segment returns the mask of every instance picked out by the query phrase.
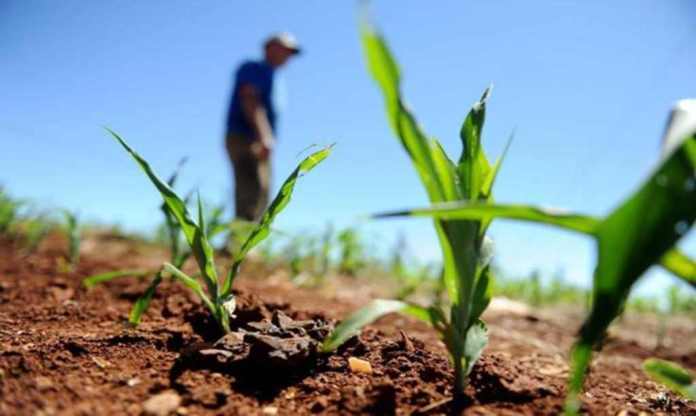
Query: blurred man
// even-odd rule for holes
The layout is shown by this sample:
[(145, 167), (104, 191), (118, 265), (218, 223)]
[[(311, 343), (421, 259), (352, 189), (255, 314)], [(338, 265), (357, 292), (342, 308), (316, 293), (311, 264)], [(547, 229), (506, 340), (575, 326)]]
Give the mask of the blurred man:
[(227, 119), (226, 146), (233, 170), (235, 185), (235, 201), (236, 217), (250, 221), (258, 221), (268, 204), (271, 172), (270, 156), (276, 142), (275, 133), (277, 114), (273, 98), (274, 75), (276, 70), (286, 64), (291, 57), (300, 53), (299, 45), (292, 35), (285, 32), (269, 37), (264, 44), (264, 59), (260, 61), (247, 61), (241, 64), (237, 71)]

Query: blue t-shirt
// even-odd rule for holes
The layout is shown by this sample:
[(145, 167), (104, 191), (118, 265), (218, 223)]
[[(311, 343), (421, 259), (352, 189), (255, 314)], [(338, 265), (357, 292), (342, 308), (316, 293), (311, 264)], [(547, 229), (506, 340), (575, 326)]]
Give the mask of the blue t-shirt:
[(227, 123), (227, 134), (234, 133), (247, 137), (252, 140), (254, 139), (254, 132), (253, 128), (247, 121), (242, 109), (242, 104), (239, 95), (239, 90), (243, 84), (250, 84), (255, 87), (260, 100), (266, 111), (270, 125), (275, 134), (276, 120), (276, 110), (273, 101), (273, 85), (274, 71), (273, 67), (264, 61), (247, 61), (240, 65), (236, 73), (235, 82), (228, 112)]

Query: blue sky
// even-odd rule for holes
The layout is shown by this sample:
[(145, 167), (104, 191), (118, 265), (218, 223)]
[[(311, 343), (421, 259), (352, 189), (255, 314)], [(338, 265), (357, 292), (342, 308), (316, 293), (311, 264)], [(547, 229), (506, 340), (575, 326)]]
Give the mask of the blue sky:
[[(235, 66), (241, 60), (260, 56), (260, 42), (271, 32), (288, 29), (299, 38), (307, 52), (282, 71), (289, 102), (282, 116), (274, 172), (276, 186), (299, 160), (299, 153), (311, 144), (338, 143), (332, 157), (300, 182), (292, 204), (278, 221), (278, 228), (297, 230), (358, 223), (361, 215), (378, 211), (424, 205), (427, 201), (408, 159), (389, 130), (379, 93), (365, 70), (357, 34), (356, 3), (350, 1), (256, 2), (204, 1), (100, 2), (3, 0), (0, 4), (0, 142), (0, 182), (16, 195), (33, 198), (45, 207), (63, 206), (77, 211), (86, 219), (119, 224), (134, 230), (149, 230), (159, 221), (158, 196), (135, 166), (101, 129), (106, 125), (119, 132), (164, 175), (184, 156), (190, 157), (182, 178), (182, 189), (197, 186), (209, 200), (231, 200), (231, 177), (222, 144), (223, 121)], [(373, 17), (387, 37), (401, 65), (406, 97), (425, 129), (454, 154), (459, 154), (458, 130), (463, 117), (487, 85), (494, 84), (484, 135), (485, 146), (492, 157), (498, 156), (512, 130), (517, 133), (496, 187), (498, 202), (534, 202), (599, 215), (607, 213), (645, 177), (655, 162), (668, 110), (676, 99), (696, 96), (696, 24), (696, 4), (691, 0), (533, 1), (421, 1), (374, 1)], [(491, 229), (503, 270), (521, 276), (536, 268), (549, 274), (562, 269), (568, 278), (583, 285), (590, 283), (593, 257), (590, 240), (550, 229), (499, 221)], [(407, 235), (412, 253), (423, 259), (438, 259), (438, 248), (429, 222), (423, 219), (360, 223), (372, 245), (387, 250), (401, 231)], [(641, 290), (657, 288), (666, 276), (653, 272)], [(682, 247), (696, 256), (696, 242), (692, 234)]]

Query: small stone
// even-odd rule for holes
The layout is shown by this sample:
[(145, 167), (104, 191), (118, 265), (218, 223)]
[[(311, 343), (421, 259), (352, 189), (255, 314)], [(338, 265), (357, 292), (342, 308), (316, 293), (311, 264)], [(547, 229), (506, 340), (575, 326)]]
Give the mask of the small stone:
[(171, 390), (168, 390), (151, 397), (143, 403), (143, 410), (145, 414), (153, 416), (167, 416), (176, 410), (181, 403), (181, 397), (175, 392)]
[(368, 361), (353, 357), (349, 357), (348, 360), (349, 366), (352, 372), (357, 373), (372, 374), (372, 369), (371, 365)]
[(277, 415), (278, 411), (278, 408), (274, 406), (265, 406), (262, 411), (264, 415), (273, 416)]
[(98, 367), (103, 369), (111, 366), (111, 364), (107, 361), (98, 357), (93, 356), (91, 357), (93, 361)]
[(43, 391), (43, 390), (47, 390), (53, 387), (53, 382), (47, 377), (41, 376), (39, 376), (35, 378), (36, 387), (40, 390)]
[(130, 387), (132, 387), (140, 383), (142, 381), (137, 377), (133, 377), (135, 378), (128, 379), (126, 384)]

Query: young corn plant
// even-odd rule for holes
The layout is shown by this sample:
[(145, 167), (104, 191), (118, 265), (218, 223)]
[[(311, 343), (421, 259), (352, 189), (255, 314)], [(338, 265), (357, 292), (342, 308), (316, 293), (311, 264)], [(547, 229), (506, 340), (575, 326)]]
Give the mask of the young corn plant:
[(670, 125), (666, 134), (663, 156), (658, 166), (641, 186), (606, 217), (599, 218), (524, 205), (509, 205), (473, 202), (447, 204), (425, 208), (381, 214), (376, 217), (411, 216), (424, 216), (443, 221), (486, 220), (496, 217), (547, 224), (591, 236), (596, 241), (597, 259), (593, 284), (592, 305), (571, 353), (572, 370), (569, 381), (566, 414), (576, 414), (580, 404), (578, 399), (591, 358), (593, 347), (599, 344), (612, 321), (621, 313), (632, 287), (645, 271), (654, 264), (658, 264), (696, 289), (696, 262), (673, 247), (691, 228), (696, 218), (696, 100), (685, 100), (676, 105), (672, 121), (681, 120), (681, 126)]
[(54, 224), (47, 218), (43, 215), (41, 215), (23, 220), (23, 248), (26, 253), (31, 253), (37, 250), (38, 247), (43, 240), (54, 226)]
[[(439, 332), (451, 356), (455, 375), (455, 395), (460, 398), (466, 386), (469, 374), (488, 341), (486, 324), (479, 318), (490, 302), (492, 274), (490, 267), (490, 243), (485, 234), (491, 220), (487, 219), (435, 220), (434, 224), (442, 251), (444, 272), (443, 279), (450, 305), (448, 312), (439, 302), (427, 307), (396, 300), (375, 300), (345, 319), (325, 341), (323, 347), (325, 351), (331, 351), (356, 334), (364, 326), (385, 314), (400, 311), (428, 322)], [(485, 90), (480, 100), (475, 103), (463, 122), (460, 133), (463, 149), (456, 164), (446, 154), (440, 143), (426, 135), (404, 103), (400, 89), (401, 80), (398, 67), (384, 39), (366, 22), (361, 29), (362, 41), (370, 73), (377, 82), (383, 94), (390, 125), (407, 153), (432, 203), (455, 201), (477, 201), (486, 202), (492, 200), (492, 189), (502, 158), (491, 165), (483, 150), (481, 140), (489, 89)]]
[(688, 399), (692, 400), (696, 400), (696, 377), (688, 371), (675, 363), (654, 358), (650, 358), (643, 362), (643, 369), (645, 373), (655, 381), (664, 385), (674, 392), (679, 394)]
[(253, 229), (234, 256), (226, 277), (220, 282), (215, 264), (214, 251), (208, 239), (208, 230), (200, 197), (198, 199), (198, 220), (194, 220), (189, 212), (183, 199), (178, 196), (167, 183), (159, 178), (146, 160), (138, 154), (119, 136), (109, 129), (111, 134), (137, 163), (159, 192), (174, 219), (182, 231), (200, 271), (200, 280), (188, 275), (175, 265), (166, 261), (155, 280), (170, 277), (182, 283), (198, 296), (224, 332), (229, 332), (230, 328), (229, 323), (234, 313), (236, 303), (232, 290), (233, 283), (248, 252), (268, 236), (273, 220), (288, 204), (298, 178), (311, 170), (331, 153), (331, 147), (324, 148), (310, 155), (303, 160), (283, 183), (279, 192), (269, 206), (259, 222)]
[(21, 206), (21, 202), (14, 199), (1, 188), (0, 189), (0, 234), (8, 233), (17, 219), (19, 211)]
[(68, 240), (68, 254), (67, 258), (70, 268), (74, 269), (77, 265), (79, 261), (81, 237), (79, 226), (79, 222), (77, 216), (68, 210), (64, 211), (65, 221), (65, 230)]
[(349, 227), (341, 231), (337, 235), (337, 244), (339, 249), (338, 272), (354, 277), (362, 269), (366, 266), (366, 251), (357, 228)]

